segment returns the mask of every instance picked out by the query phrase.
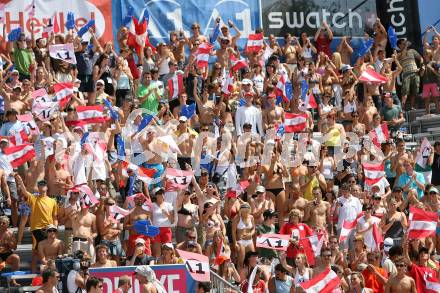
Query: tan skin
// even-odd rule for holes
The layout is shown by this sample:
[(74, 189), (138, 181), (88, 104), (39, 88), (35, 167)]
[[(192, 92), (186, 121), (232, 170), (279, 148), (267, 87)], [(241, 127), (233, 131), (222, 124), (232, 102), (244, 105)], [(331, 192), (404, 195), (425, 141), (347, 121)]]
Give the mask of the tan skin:
[(109, 259), (109, 255), (107, 249), (103, 248), (99, 248), (96, 253), (96, 261), (91, 267), (97, 268), (102, 267), (116, 267), (117, 265), (116, 261), (112, 260)]
[(355, 274), (352, 274), (351, 277), (350, 288), (352, 288), (348, 291), (351, 293), (360, 292), (369, 293), (373, 293), (373, 290), (368, 288), (365, 288), (363, 284), (361, 282), (361, 278), (359, 274), (359, 273)]
[(222, 254), (228, 257), (232, 256), (231, 255), (231, 249), (226, 241), (224, 236), (221, 231), (216, 231), (214, 234), (213, 242), (207, 248), (204, 253), (208, 258), (209, 256), (209, 260), (211, 264), (214, 263), (215, 259), (217, 255), (218, 248), (222, 245), (223, 247), (223, 251), (221, 251)]
[[(237, 252), (238, 250), (238, 263), (242, 265), (244, 258), (246, 251), (255, 251), (254, 243), (253, 242), (246, 246), (240, 243), (239, 244), (239, 240), (252, 240), (255, 233), (255, 226), (254, 217), (250, 213), (250, 208), (241, 208), (238, 215), (233, 219), (232, 226), (232, 231), (233, 245)], [(251, 223), (251, 228), (239, 229), (237, 227), (241, 219), (247, 227)]]
[(54, 260), (56, 259), (58, 255), (62, 255), (64, 250), (64, 246), (62, 241), (56, 238), (57, 237), (56, 232), (57, 231), (53, 229), (49, 229), (47, 232), (47, 239), (44, 240), (39, 243), (38, 248), (38, 254), (40, 258), (41, 263), (45, 265), (47, 264), (48, 260)]
[(39, 288), (36, 292), (37, 293), (53, 293), (56, 288), (57, 285), (60, 277), (60, 274), (55, 271), (53, 276), (49, 277), (49, 278), (47, 282), (43, 284), (43, 286)]
[(367, 263), (367, 254), (364, 245), (363, 240), (355, 240), (354, 245), (354, 250), (349, 251), (349, 263), (352, 270), (356, 270), (358, 265), (361, 263)]
[(322, 192), (318, 189), (314, 189), (312, 193), (315, 199), (314, 201), (308, 202), (304, 216), (304, 221), (312, 228), (316, 230), (323, 230), (327, 231), (327, 223), (330, 223), (330, 211), (331, 205), (327, 202), (322, 200)]
[[(263, 172), (265, 173), (266, 181), (265, 188), (266, 186), (266, 193), (276, 205), (280, 220), (283, 221), (285, 216), (285, 212), (283, 208), (281, 208), (285, 206), (286, 200), (285, 185), (284, 187), (283, 177), (288, 177), (288, 171), (286, 167), (280, 162), (280, 157), (279, 152), (275, 151), (272, 156), (270, 166), (263, 166)], [(281, 189), (283, 190), (276, 195), (269, 189)]]
[[(156, 194), (156, 203), (163, 215), (167, 217), (170, 223), (174, 223), (174, 211), (169, 211), (165, 209), (164, 210), (165, 204), (164, 195), (163, 193), (160, 193)], [(155, 241), (152, 246), (153, 252), (154, 257), (159, 257), (161, 253), (161, 243)]]
[(392, 172), (396, 172), (396, 179), (405, 171), (403, 165), (404, 161), (407, 160), (411, 160), (413, 159), (413, 155), (405, 150), (405, 142), (398, 142), (396, 148), (397, 153), (391, 158), (391, 170)]
[[(0, 222), (0, 253), (6, 253), (16, 249), (17, 247), (17, 243), (14, 235), (13, 232), (9, 231), (8, 228), (9, 221), (6, 219), (1, 219)], [(19, 269), (20, 263), (20, 257), (16, 254), (11, 254), (11, 255), (7, 257), (8, 258), (1, 260), (6, 262), (6, 264), (10, 265), (12, 270), (15, 271)]]
[(371, 96), (367, 96), (364, 100), (364, 102), (363, 106), (359, 108), (360, 116), (360, 122), (366, 125), (367, 131), (369, 131), (372, 129), (371, 126), (373, 119), (373, 115), (379, 112), (375, 106), (374, 107), (373, 99)]
[(75, 217), (72, 223), (72, 228), (74, 237), (87, 238), (89, 243), (93, 243), (94, 239), (97, 235), (96, 220), (96, 216), (89, 212), (88, 208), (82, 205), (81, 210)]
[(252, 200), (250, 204), (253, 216), (257, 225), (262, 224), (264, 220), (263, 215), (264, 211), (269, 209), (274, 210), (275, 210), (275, 206), (273, 201), (268, 197), (267, 197), (265, 192), (256, 192), (256, 197)]
[(140, 284), (141, 293), (157, 293), (158, 291), (153, 284), (148, 281), (146, 277), (139, 274), (135, 274), (136, 278), (139, 282)]
[(416, 286), (414, 279), (408, 276), (407, 273), (407, 267), (405, 263), (401, 262), (400, 262), (396, 264), (397, 271), (397, 275), (394, 277), (390, 278), (386, 286), (385, 287), (385, 293), (417, 293)]

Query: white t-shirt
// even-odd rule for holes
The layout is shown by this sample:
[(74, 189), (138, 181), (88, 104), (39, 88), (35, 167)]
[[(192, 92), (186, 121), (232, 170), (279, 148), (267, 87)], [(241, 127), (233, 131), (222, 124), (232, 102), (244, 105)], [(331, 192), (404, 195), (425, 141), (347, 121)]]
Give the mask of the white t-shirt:
[(337, 224), (338, 229), (341, 229), (342, 227), (343, 220), (352, 221), (355, 219), (362, 210), (362, 204), (359, 199), (350, 195), (351, 196), (347, 199), (342, 196), (338, 198), (336, 204), (340, 206), (339, 207), (338, 226)]
[(68, 275), (67, 280), (67, 288), (69, 293), (83, 293), (87, 292), (83, 289), (79, 288), (76, 284), (75, 280), (78, 273), (77, 271), (73, 270), (71, 270)]
[(162, 209), (160, 207), (155, 203), (153, 203), (152, 208), (152, 222), (153, 226), (162, 227), (170, 227), (172, 224), (166, 216), (162, 213), (162, 210), (163, 209), (168, 212), (173, 212), (173, 206), (169, 203), (164, 201)]

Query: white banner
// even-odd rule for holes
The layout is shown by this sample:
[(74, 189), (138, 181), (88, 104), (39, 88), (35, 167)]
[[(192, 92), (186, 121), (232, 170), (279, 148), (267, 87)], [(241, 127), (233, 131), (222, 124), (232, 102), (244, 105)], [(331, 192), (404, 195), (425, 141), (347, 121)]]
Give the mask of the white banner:
[(49, 51), (50, 57), (64, 61), (71, 64), (75, 64), (77, 63), (76, 58), (74, 52), (74, 48), (73, 43), (69, 43), (65, 44), (49, 45)]

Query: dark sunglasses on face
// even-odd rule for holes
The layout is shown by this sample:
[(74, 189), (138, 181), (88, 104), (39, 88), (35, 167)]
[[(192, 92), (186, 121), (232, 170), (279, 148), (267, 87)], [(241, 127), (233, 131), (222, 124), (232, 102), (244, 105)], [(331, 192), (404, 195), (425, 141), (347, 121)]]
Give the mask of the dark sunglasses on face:
[(55, 233), (58, 231), (55, 229), (48, 229), (47, 232), (49, 233), (53, 233), (51, 232)]

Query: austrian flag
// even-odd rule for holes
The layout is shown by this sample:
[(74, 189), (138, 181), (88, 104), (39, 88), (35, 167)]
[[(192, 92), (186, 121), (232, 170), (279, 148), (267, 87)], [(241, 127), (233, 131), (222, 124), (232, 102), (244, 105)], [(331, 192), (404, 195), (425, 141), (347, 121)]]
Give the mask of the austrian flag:
[(99, 106), (77, 106), (76, 110), (78, 117), (78, 121), (82, 122), (84, 124), (102, 123), (106, 121), (106, 117), (104, 117), (103, 110), (103, 106), (97, 105)]
[(382, 164), (364, 163), (362, 164), (363, 168), (365, 177), (365, 183), (366, 185), (371, 186), (380, 181), (385, 175), (384, 169), (384, 165)]
[(284, 128), (286, 133), (295, 133), (300, 132), (306, 128), (307, 122), (307, 114), (305, 113), (298, 114), (294, 113), (289, 113), (285, 112), (285, 117)]
[(73, 84), (71, 83), (59, 83), (54, 85), (55, 96), (53, 97), (53, 101), (58, 102), (61, 109), (62, 108), (70, 101), (70, 100), (73, 94)]
[(247, 52), (253, 52), (257, 53), (262, 49), (263, 45), (263, 33), (260, 33), (256, 34), (251, 34), (248, 36), (247, 47)]
[(389, 134), (387, 124), (385, 123), (383, 124), (369, 132), (369, 134), (368, 134), (372, 141), (374, 145), (375, 145), (380, 148), (381, 144), (386, 142), (389, 138)]
[(7, 157), (7, 159), (10, 163), (13, 168), (17, 168), (27, 162), (34, 158), (36, 155), (35, 151), (32, 145), (30, 144), (23, 144), (21, 145), (9, 147), (4, 149), (3, 152)]
[(424, 238), (432, 236), (435, 236), (436, 226), (437, 226), (438, 216), (436, 212), (429, 212), (419, 208), (411, 207), (410, 209), (409, 220), (408, 239), (417, 239)]
[(299, 284), (306, 293), (329, 293), (331, 292), (340, 285), (340, 279), (336, 274), (331, 268), (327, 268), (327, 269), (318, 275), (314, 277), (310, 280)]
[(181, 74), (175, 74), (172, 78), (168, 80), (169, 97), (172, 99), (175, 99), (183, 90), (183, 75)]
[(204, 44), (201, 44), (196, 52), (196, 57), (197, 67), (199, 68), (203, 68), (208, 66), (208, 64), (210, 53), (213, 47), (211, 44), (207, 43), (202, 43)]

